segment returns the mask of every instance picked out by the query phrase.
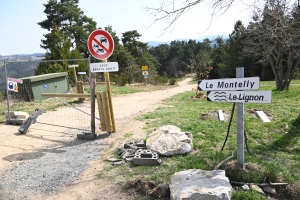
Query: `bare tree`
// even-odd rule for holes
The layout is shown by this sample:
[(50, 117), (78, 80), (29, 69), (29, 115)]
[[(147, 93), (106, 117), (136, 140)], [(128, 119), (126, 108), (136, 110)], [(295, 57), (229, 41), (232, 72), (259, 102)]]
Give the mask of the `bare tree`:
[(299, 66), (300, 58), (300, 31), (299, 27), (300, 23), (300, 9), (295, 3), (292, 7), (286, 0), (269, 0), (266, 4), (264, 10), (258, 10), (253, 17), (253, 22), (251, 22), (247, 28), (243, 51), (245, 56), (246, 55), (253, 58), (258, 63), (266, 65), (270, 65), (275, 76), (276, 84), (276, 89), (287, 90), (296, 70)]
[(167, 68), (167, 72), (170, 76), (174, 76), (174, 77), (178, 78), (179, 70), (181, 62), (180, 61), (178, 57), (175, 57), (174, 59), (173, 57), (169, 64)]
[[(208, 1), (202, 0), (162, 0), (162, 1), (158, 7), (145, 7), (145, 9), (148, 13), (154, 17), (154, 19), (152, 23), (151, 23), (149, 27), (159, 21), (166, 21), (166, 27), (161, 30), (161, 34), (164, 34), (166, 30), (172, 28), (172, 26), (174, 30), (177, 21), (181, 16), (182, 14), (199, 5), (202, 3), (206, 3)], [(211, 19), (210, 21), (211, 23), (215, 15), (219, 13), (223, 14), (224, 13), (233, 5), (234, 1), (239, 1), (246, 4), (245, 0), (210, 0), (209, 3), (211, 7)], [(253, 6), (256, 2), (262, 1), (264, 0), (254, 0)], [(209, 28), (208, 26), (207, 29)]]

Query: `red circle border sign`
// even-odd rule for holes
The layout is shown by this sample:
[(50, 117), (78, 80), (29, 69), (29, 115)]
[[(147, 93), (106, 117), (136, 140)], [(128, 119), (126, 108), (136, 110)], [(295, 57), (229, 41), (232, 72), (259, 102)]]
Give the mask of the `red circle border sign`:
[[(94, 31), (89, 35), (88, 42), (88, 49), (92, 56), (97, 59), (102, 60), (106, 59), (111, 56), (112, 53), (114, 49), (114, 41), (112, 37), (109, 32), (106, 31), (101, 29), (99, 29)], [(106, 47), (102, 45), (102, 42), (97, 40), (95, 37), (99, 35), (100, 35), (104, 36), (107, 40), (105, 41), (107, 42), (109, 46), (107, 49)], [(98, 46), (102, 47), (102, 50), (100, 47), (100, 50), (104, 51), (105, 49), (105, 53), (103, 54), (99, 54), (93, 47), (93, 40), (95, 44), (96, 42)]]

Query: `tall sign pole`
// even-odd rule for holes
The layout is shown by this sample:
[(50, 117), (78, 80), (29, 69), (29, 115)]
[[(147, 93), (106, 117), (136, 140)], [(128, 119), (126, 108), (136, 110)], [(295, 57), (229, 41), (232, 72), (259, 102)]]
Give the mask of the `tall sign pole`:
[[(236, 103), (237, 109), (237, 159), (238, 165), (244, 169), (244, 102), (239, 102), (241, 103)], [(236, 68), (236, 78), (244, 78), (244, 68), (242, 67), (238, 67), (240, 68)]]
[[(91, 130), (92, 134), (95, 134), (95, 82), (94, 82), (92, 74), (90, 70), (89, 69), (89, 73), (90, 89), (90, 95), (91, 111)], [(90, 67), (90, 65), (91, 59), (89, 55), (88, 59), (88, 63)]]
[(7, 72), (6, 63), (4, 60), (5, 73), (6, 81), (5, 79), (6, 85), (6, 89), (7, 101), (8, 113), (7, 117), (8, 115), (8, 119), (10, 119), (10, 110), (9, 97), (8, 88), (7, 90), (8, 85), (8, 81)]

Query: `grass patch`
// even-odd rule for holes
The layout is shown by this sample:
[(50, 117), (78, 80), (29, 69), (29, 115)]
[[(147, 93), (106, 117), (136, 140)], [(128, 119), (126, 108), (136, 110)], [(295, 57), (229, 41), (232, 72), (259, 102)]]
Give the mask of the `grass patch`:
[[(293, 81), (289, 91), (279, 91), (275, 89), (275, 82), (268, 82), (262, 81), (260, 90), (272, 90), (272, 104), (263, 104), (245, 103), (245, 130), (248, 138), (247, 142), (251, 153), (245, 152), (245, 164), (248, 168), (246, 172), (226, 171), (231, 181), (237, 181), (258, 183), (267, 182), (288, 182), (294, 184), (300, 182), (300, 166), (299, 162), (300, 144), (300, 137), (299, 133), (300, 121), (298, 117), (300, 108), (300, 88), (299, 81)], [(175, 96), (164, 101), (165, 106), (159, 107), (156, 111), (137, 117), (137, 120), (146, 121), (146, 129), (149, 133), (155, 128), (165, 125), (177, 125), (183, 132), (192, 132), (194, 149), (190, 154), (170, 157), (160, 157), (162, 160), (162, 164), (158, 166), (133, 166), (128, 164), (115, 168), (111, 168), (114, 174), (119, 177), (126, 173), (127, 174), (123, 181), (139, 176), (143, 177), (147, 180), (159, 183), (168, 183), (172, 175), (176, 172), (189, 169), (197, 169), (212, 170), (215, 166), (234, 152), (235, 160), (236, 158), (236, 115), (234, 115), (230, 134), (224, 150), (220, 151), (225, 138), (228, 125), (228, 122), (220, 122), (213, 118), (202, 119), (200, 115), (204, 114), (208, 115), (215, 111), (222, 110), (231, 114), (232, 103), (223, 103), (209, 102), (205, 99), (189, 100), (189, 97), (193, 96), (195, 92), (189, 91)], [(243, 192), (237, 191), (233, 194), (233, 199), (265, 199), (261, 195), (252, 191)], [(263, 122), (253, 114), (255, 110), (261, 110), (268, 114), (272, 121), (268, 123)], [(224, 164), (221, 169), (228, 167)]]

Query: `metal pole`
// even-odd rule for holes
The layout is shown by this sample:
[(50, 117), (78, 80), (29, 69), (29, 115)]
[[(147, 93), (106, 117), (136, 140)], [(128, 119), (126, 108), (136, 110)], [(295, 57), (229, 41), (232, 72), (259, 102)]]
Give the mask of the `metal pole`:
[[(238, 165), (244, 169), (244, 103), (236, 103), (237, 109), (237, 161)], [(236, 68), (236, 78), (244, 78), (244, 67), (238, 67), (240, 68)]]
[(8, 121), (10, 118), (10, 107), (9, 100), (8, 85), (8, 79), (7, 74), (6, 61), (4, 61), (5, 72), (6, 80), (6, 89), (5, 87), (6, 91), (7, 99), (8, 115), (7, 114), (8, 117)]
[(90, 88), (90, 95), (91, 111), (91, 131), (93, 135), (95, 132), (95, 85), (94, 85), (90, 68), (90, 55), (88, 59), (89, 70), (89, 74)]

